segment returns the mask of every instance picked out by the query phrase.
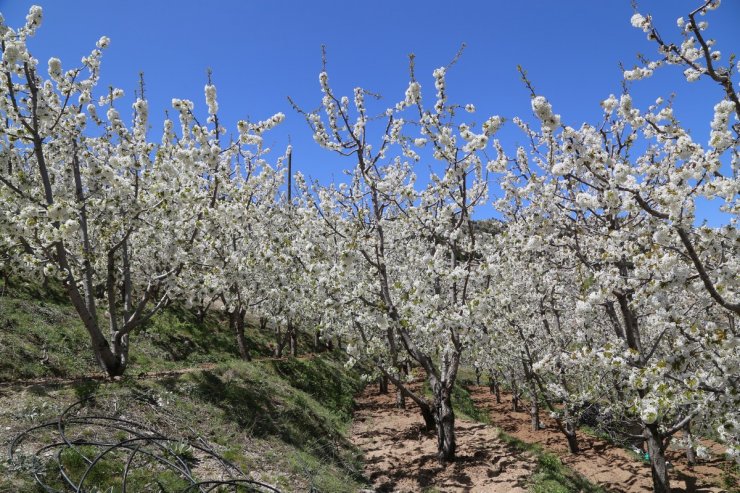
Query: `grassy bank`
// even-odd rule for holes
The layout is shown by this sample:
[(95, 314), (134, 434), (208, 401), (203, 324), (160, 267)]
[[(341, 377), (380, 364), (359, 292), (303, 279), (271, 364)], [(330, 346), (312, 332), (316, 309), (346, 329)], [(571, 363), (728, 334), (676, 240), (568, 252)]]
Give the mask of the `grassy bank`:
[[(122, 417), (146, 425), (174, 441), (182, 451), (182, 461), (192, 461), (193, 470), (203, 474), (190, 444), (206, 444), (218, 455), (238, 467), (246, 476), (286, 491), (352, 492), (362, 488), (361, 454), (345, 437), (351, 419), (354, 394), (360, 390), (360, 376), (345, 369), (340, 355), (328, 353), (302, 359), (239, 361), (236, 345), (224, 319), (214, 312), (201, 321), (186, 310), (166, 309), (131, 337), (131, 363), (124, 378), (115, 382), (87, 380), (65, 385), (32, 385), (19, 388), (0, 387), (0, 442), (7, 445), (19, 432), (57, 417), (68, 405), (89, 396), (80, 409), (80, 414)], [(58, 292), (27, 287), (2, 288), (0, 299), (0, 381), (54, 377), (69, 378), (101, 374), (90, 353), (87, 336), (74, 311)], [(16, 462), (8, 463), (6, 446), (0, 450), (0, 490), (27, 493), (40, 491), (29, 469), (29, 456), (34, 450), (54, 440), (55, 427), (30, 435)], [(84, 490), (121, 492), (121, 479), (127, 457), (110, 453), (91, 469)], [(183, 482), (170, 472), (144, 467), (130, 470), (127, 491), (178, 491)], [(102, 450), (88, 446), (64, 450), (58, 457), (73, 480), (79, 481), (88, 465), (84, 457), (94, 457)], [(269, 356), (270, 333), (261, 333), (253, 327), (246, 333), (255, 358)], [(100, 427), (82, 425), (69, 432), (89, 440), (102, 442), (126, 439), (124, 431), (107, 438)], [(139, 378), (143, 373), (191, 368), (209, 362), (209, 368), (153, 378)], [(47, 468), (45, 482), (56, 487), (62, 487), (57, 468)]]

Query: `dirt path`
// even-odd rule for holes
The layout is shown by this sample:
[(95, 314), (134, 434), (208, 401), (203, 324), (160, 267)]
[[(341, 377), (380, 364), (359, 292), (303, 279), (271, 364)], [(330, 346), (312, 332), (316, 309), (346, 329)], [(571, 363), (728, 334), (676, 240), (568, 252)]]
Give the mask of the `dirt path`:
[[(135, 373), (129, 372), (123, 377), (117, 377), (111, 378), (101, 373), (68, 378), (52, 377), (47, 377), (31, 379), (24, 379), (8, 381), (0, 381), (0, 393), (11, 391), (17, 391), (32, 387), (53, 387), (66, 386), (89, 382), (95, 382), (108, 383), (129, 377), (140, 380), (157, 379), (186, 374), (204, 370), (210, 370), (217, 367), (218, 363), (204, 363), (198, 365), (168, 370), (163, 370)], [(281, 361), (293, 358), (288, 356), (280, 357), (268, 357), (253, 358), (249, 361)], [(314, 359), (318, 355), (315, 353), (307, 353), (294, 358), (301, 360)]]
[[(637, 460), (625, 450), (579, 432), (578, 436), (581, 453), (574, 455), (568, 454), (566, 441), (551, 418), (544, 416), (540, 417), (543, 429), (536, 431), (531, 430), (529, 413), (525, 412), (512, 412), (510, 396), (502, 394), (502, 403), (498, 405), (487, 387), (470, 386), (469, 391), (478, 408), (489, 410), (492, 423), (507, 433), (528, 443), (539, 443), (547, 450), (558, 454), (564, 463), (591, 481), (600, 485), (611, 491), (622, 493), (648, 493), (652, 491), (651, 472), (648, 464)], [(682, 454), (676, 451), (668, 451), (668, 459), (674, 466), (671, 472), (671, 485), (674, 493), (715, 493), (727, 491), (711, 483), (718, 481), (722, 474), (723, 459), (719, 458), (704, 461), (699, 465), (689, 468)], [(715, 451), (721, 453), (721, 447)]]
[(356, 400), (357, 406), (351, 437), (352, 442), (365, 452), (365, 475), (372, 481), (376, 492), (422, 492), (426, 490), (450, 492), (525, 493), (528, 479), (534, 471), (536, 462), (532, 457), (515, 450), (498, 439), (498, 431), (492, 426), (456, 419), (458, 461), (446, 466), (440, 466), (436, 459), (436, 438), (434, 433), (423, 432), (423, 421), (415, 405), (411, 403), (406, 410), (395, 409), (393, 392), (386, 395), (376, 395), (376, 387), (368, 386), (363, 394)]

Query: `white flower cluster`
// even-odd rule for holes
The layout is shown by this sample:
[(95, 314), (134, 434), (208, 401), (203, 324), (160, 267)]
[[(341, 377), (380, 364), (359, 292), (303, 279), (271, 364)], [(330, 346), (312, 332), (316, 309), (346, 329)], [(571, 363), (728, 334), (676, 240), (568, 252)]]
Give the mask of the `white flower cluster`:
[(446, 70), (443, 66), (433, 71), (433, 75), (435, 82), (436, 94), (437, 100), (435, 104), (435, 110), (438, 114), (443, 112), (446, 102), (447, 98), (446, 93)]
[(216, 115), (218, 112), (218, 108), (216, 87), (211, 84), (207, 84), (204, 89), (206, 102), (208, 109), (209, 115)]
[(728, 100), (724, 100), (714, 106), (714, 116), (711, 125), (711, 131), (709, 145), (719, 151), (723, 151), (733, 145), (734, 141), (728, 127), (731, 115), (735, 113), (735, 107), (734, 103)]
[(645, 33), (649, 32), (652, 27), (650, 16), (645, 17), (639, 13), (634, 13), (630, 20), (632, 26), (636, 28), (642, 29)]
[(396, 110), (399, 111), (407, 107), (412, 106), (418, 104), (421, 100), (421, 85), (415, 81), (411, 81), (406, 91), (404, 100), (396, 105)]
[(542, 123), (543, 127), (553, 131), (560, 125), (560, 115), (554, 114), (552, 110), (552, 107), (545, 97), (541, 96), (537, 96), (532, 99), (531, 104), (532, 109), (536, 116)]

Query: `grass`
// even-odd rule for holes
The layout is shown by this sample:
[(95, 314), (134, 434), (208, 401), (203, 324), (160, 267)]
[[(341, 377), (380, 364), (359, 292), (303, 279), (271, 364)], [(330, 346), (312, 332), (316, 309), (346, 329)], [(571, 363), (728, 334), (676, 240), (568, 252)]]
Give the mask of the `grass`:
[[(314, 382), (324, 382), (336, 379), (336, 384), (315, 391), (304, 381), (307, 391), (294, 386), (291, 376), (276, 368), (289, 362), (259, 361), (252, 362), (230, 361), (214, 368), (155, 380), (126, 379), (86, 390), (96, 397), (85, 411), (94, 414), (115, 414), (117, 408), (128, 419), (146, 424), (180, 441), (178, 455), (187, 457), (192, 452), (186, 444), (198, 437), (205, 439), (225, 458), (248, 472), (256, 472), (262, 480), (289, 491), (356, 491), (363, 487), (361, 453), (344, 436), (351, 416), (351, 396), (360, 387), (352, 374), (345, 372), (342, 363), (331, 358), (315, 358), (298, 362)], [(0, 440), (6, 441), (16, 432), (55, 417), (63, 407), (78, 399), (80, 391), (72, 386), (45, 390), (43, 395), (24, 396), (22, 401), (17, 396), (0, 398), (0, 428), (12, 426), (11, 432), (0, 432)], [(111, 454), (95, 466), (85, 484), (103, 491), (120, 492), (120, 478), (126, 456)], [(144, 485), (155, 484), (172, 485), (162, 491), (177, 491), (180, 480), (170, 472), (145, 468), (136, 471), (129, 479), (129, 491), (149, 491)], [(32, 479), (26, 470), (13, 471), (0, 469), (0, 491), (36, 492)], [(79, 480), (86, 465), (80, 454), (68, 449), (60, 457), (72, 479)], [(98, 438), (99, 429), (92, 428), (78, 432), (85, 436)], [(94, 457), (101, 451), (93, 448), (81, 452), (88, 457)], [(119, 440), (125, 438), (120, 432), (113, 439)], [(38, 407), (41, 401), (55, 404)]]
[[(88, 405), (91, 413), (125, 413), (127, 418), (146, 424), (181, 441), (180, 456), (192, 453), (186, 444), (200, 436), (222, 456), (252, 475), (285, 491), (351, 492), (363, 488), (361, 453), (345, 437), (352, 416), (353, 396), (362, 388), (358, 374), (345, 368), (340, 354), (325, 353), (315, 358), (298, 359), (241, 361), (225, 319), (215, 312), (200, 321), (191, 312), (175, 307), (162, 311), (131, 337), (130, 367), (122, 380), (114, 382), (83, 381), (70, 385), (34, 386), (11, 393), (0, 393), (0, 442), (7, 443), (20, 431), (55, 418), (68, 405), (84, 397), (95, 397)], [(0, 283), (0, 381), (52, 377), (70, 378), (101, 373), (90, 354), (88, 337), (75, 313), (58, 290), (42, 290), (26, 285), (7, 289)], [(141, 467), (130, 474), (128, 491), (179, 491), (181, 480), (171, 472)], [(108, 454), (92, 470), (85, 484), (100, 491), (120, 492), (120, 475), (126, 458)], [(6, 462), (5, 449), (0, 452), (0, 491), (40, 492), (26, 466)], [(246, 334), (254, 357), (268, 356), (272, 333), (249, 327)], [(81, 455), (68, 449), (59, 458), (73, 479), (79, 480), (87, 465)], [(140, 373), (190, 367), (203, 363), (215, 363), (214, 368), (154, 379), (135, 379)], [(41, 444), (53, 439), (51, 431), (35, 436)], [(308, 336), (298, 342), (304, 352), (311, 340)], [(82, 430), (86, 435), (95, 436), (99, 429)], [(93, 449), (82, 452), (93, 457), (101, 451)], [(125, 440), (123, 432), (107, 439)], [(59, 472), (48, 469), (49, 478)]]
[[(34, 285), (17, 283), (7, 287), (0, 279), (0, 377), (0, 381), (54, 377), (71, 378), (103, 374), (92, 355), (89, 338), (76, 312), (58, 287), (41, 288)], [(211, 312), (201, 321), (192, 312), (173, 305), (161, 311), (130, 336), (129, 374), (171, 370), (207, 363), (216, 363), (239, 358), (234, 336), (229, 329), (226, 318), (221, 312)], [(244, 332), (253, 357), (269, 356), (273, 334), (269, 331), (262, 332), (252, 325)], [(299, 340), (299, 349), (305, 352), (310, 343), (308, 335)], [(100, 318), (105, 321), (105, 314), (101, 309)]]
[(532, 455), (537, 461), (537, 467), (534, 474), (530, 480), (529, 491), (533, 493), (567, 493), (577, 491), (583, 493), (607, 493), (603, 488), (590, 482), (564, 465), (556, 455), (545, 451), (539, 444), (533, 444), (525, 442), (511, 435), (499, 430), (499, 438), (513, 449), (519, 452), (526, 452)]

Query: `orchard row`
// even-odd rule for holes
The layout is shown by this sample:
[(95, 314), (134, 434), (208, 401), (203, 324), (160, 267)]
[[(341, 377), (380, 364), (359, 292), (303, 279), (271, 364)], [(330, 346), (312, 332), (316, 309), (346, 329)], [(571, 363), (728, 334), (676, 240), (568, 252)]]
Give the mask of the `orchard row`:
[[(248, 313), (284, 329), (276, 345), (295, 340), (297, 329), (316, 331), (325, 340), (341, 337), (351, 364), (360, 363), (417, 403), (428, 427), (437, 431), (439, 460), (454, 461), (456, 450), (451, 394), (461, 365), (469, 365), (531, 401), (534, 420), (541, 404), (549, 409), (573, 452), (578, 453), (576, 429), (586, 411), (595, 408), (612, 423), (634, 424), (648, 447), (656, 492), (670, 492), (664, 449), (678, 431), (687, 449), (702, 455), (693, 435), (719, 438), (735, 458), (740, 454), (740, 336), (737, 321), (740, 310), (740, 240), (737, 229), (740, 154), (740, 102), (736, 88), (738, 65), (724, 65), (698, 18), (719, 4), (709, 0), (679, 23), (680, 41), (672, 44), (655, 30), (650, 18), (635, 13), (631, 22), (658, 46), (658, 58), (624, 73), (626, 80), (644, 79), (666, 64), (681, 67), (688, 81), (705, 78), (715, 81), (705, 98), (714, 108), (709, 143), (699, 143), (679, 123), (668, 100), (639, 110), (627, 92), (604, 99), (602, 119), (572, 128), (528, 82), (534, 118), (513, 120), (529, 146), (508, 149), (494, 137), (504, 122), (498, 115), (477, 120), (474, 106), (449, 100), (445, 67), (433, 71), (433, 90), (417, 81), (412, 58), (408, 89), (395, 105), (385, 109), (361, 87), (350, 98), (334, 93), (326, 72), (320, 73), (321, 107), (314, 113), (298, 108), (320, 146), (347, 157), (347, 180), (337, 184), (308, 183), (299, 173), (287, 180), (291, 149), (273, 159), (263, 144), (263, 135), (283, 120), (282, 113), (256, 123), (241, 120), (234, 131), (220, 125), (215, 85), (204, 87), (208, 114), (200, 121), (190, 100), (172, 100), (174, 119), (166, 119), (160, 139), (152, 140), (142, 84), (129, 125), (119, 114), (120, 90), (97, 91), (104, 36), (80, 67), (66, 69), (53, 57), (45, 68), (28, 52), (26, 41), (41, 26), (42, 10), (33, 6), (23, 27), (15, 30), (0, 23), (2, 55), (0, 113), (0, 267), (5, 275), (60, 282), (84, 324), (100, 367), (111, 376), (122, 374), (127, 367), (130, 335), (169, 303), (184, 303), (202, 312), (215, 306), (227, 312), (242, 357), (250, 357), (244, 333)], [(731, 222), (723, 227), (696, 226), (696, 201), (719, 203)], [(411, 365), (423, 370), (433, 396), (430, 400), (407, 386)], [(493, 201), (503, 220), (474, 220), (474, 210)]]

